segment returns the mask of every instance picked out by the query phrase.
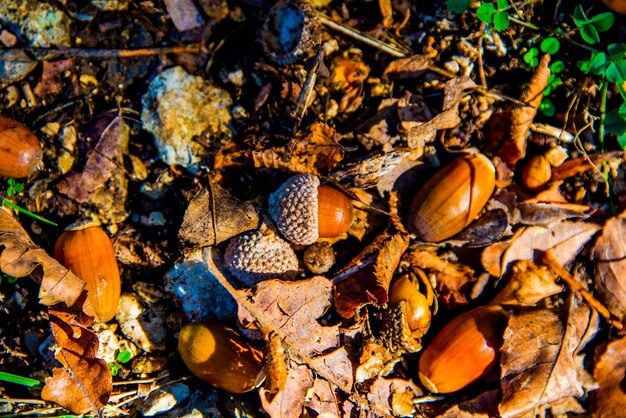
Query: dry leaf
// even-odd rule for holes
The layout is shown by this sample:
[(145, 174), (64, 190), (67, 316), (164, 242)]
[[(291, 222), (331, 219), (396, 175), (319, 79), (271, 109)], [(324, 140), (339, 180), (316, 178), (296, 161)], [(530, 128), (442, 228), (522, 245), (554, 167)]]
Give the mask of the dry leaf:
[(383, 74), (382, 79), (386, 82), (398, 79), (413, 79), (418, 77), (430, 67), (431, 61), (429, 57), (425, 55), (415, 55), (410, 57), (395, 60), (389, 63)]
[(465, 401), (453, 406), (437, 417), (438, 418), (488, 418), (498, 416), (497, 406), (500, 394), (500, 390), (493, 390), (491, 391), (483, 392), (475, 398)]
[(532, 262), (527, 260), (520, 260), (513, 263), (511, 267), (512, 275), (506, 285), (491, 302), (493, 304), (512, 306), (533, 306), (543, 299), (559, 293), (563, 291), (563, 287), (557, 284), (555, 275), (547, 266), (539, 266)]
[(193, 29), (203, 24), (202, 16), (200, 14), (197, 8), (192, 0), (164, 0), (165, 6), (170, 17), (175, 27), (181, 32)]
[(41, 394), (42, 399), (52, 401), (77, 414), (97, 413), (106, 405), (112, 391), (112, 376), (106, 362), (95, 357), (98, 351), (98, 338), (94, 333), (86, 328), (93, 323), (93, 318), (85, 317), (83, 314), (59, 304), (49, 307), (50, 324), (56, 344), (55, 357), (64, 366), (54, 368), (52, 377), (46, 379), (46, 383)]
[(546, 227), (535, 226), (518, 229), (512, 238), (506, 241), (496, 243), (486, 247), (483, 251), (481, 259), (483, 267), (493, 276), (500, 277), (507, 271), (511, 263), (518, 260), (532, 260), (536, 250), (545, 251), (549, 249), (561, 265), (567, 265), (571, 263), (582, 248), (597, 232), (601, 228), (597, 225), (586, 222), (570, 222), (566, 221), (553, 224)]
[(284, 389), (287, 378), (287, 371), (285, 351), (281, 338), (274, 332), (269, 334), (267, 348), (265, 356), (265, 363), (264, 367), (266, 378), (263, 384), (263, 388), (270, 393), (275, 393)]
[(346, 114), (354, 112), (361, 105), (363, 98), (362, 94), (363, 88), (363, 84), (369, 75), (370, 71), (369, 67), (361, 61), (350, 57), (338, 57), (333, 60), (331, 74), (328, 80), (331, 90), (341, 92), (342, 96), (339, 102), (339, 112)]
[(393, 274), (397, 267), (404, 252), (408, 247), (409, 237), (404, 233), (394, 233), (384, 232), (371, 243), (341, 272), (335, 277), (334, 300), (337, 312), (345, 318), (351, 318), (357, 310), (368, 304), (374, 304), (382, 307), (387, 301), (389, 287)]
[(599, 350), (596, 356), (595, 365), (593, 375), (599, 384), (599, 388), (591, 393), (591, 410), (593, 418), (610, 418), (622, 416), (626, 408), (626, 392), (624, 388), (624, 380), (626, 373), (626, 342), (626, 336), (608, 343)]
[(437, 277), (436, 286), (439, 302), (444, 305), (449, 309), (453, 309), (459, 306), (463, 306), (468, 304), (466, 294), (469, 290), (468, 285), (475, 281), (474, 271), (466, 265), (456, 264), (438, 257), (435, 253), (421, 250), (414, 250), (408, 257), (409, 263), (414, 266), (427, 270), (432, 273)]
[(383, 18), (382, 24), (384, 28), (390, 28), (393, 23), (393, 11), (391, 3), (391, 0), (380, 0), (378, 1), (381, 14)]
[(376, 186), (380, 180), (396, 167), (409, 153), (405, 151), (393, 151), (393, 152), (365, 157), (361, 159), (342, 165), (342, 169), (332, 173), (330, 177), (331, 179), (348, 187), (354, 187), (364, 189)]
[(314, 383), (314, 377), (312, 372), (306, 365), (294, 363), (289, 366), (284, 389), (275, 395), (273, 394), (268, 395), (263, 387), (259, 391), (260, 398), (264, 410), (270, 417), (291, 418), (297, 418), (301, 417), (304, 406), (307, 393)]
[(61, 77), (66, 73), (74, 69), (74, 63), (72, 59), (63, 60), (52, 62), (43, 60), (43, 65), (41, 79), (34, 88), (34, 92), (38, 97), (43, 97), (49, 94), (57, 94), (61, 92), (63, 88), (61, 81)]
[(537, 414), (544, 415), (544, 411), (551, 409), (563, 412), (560, 407), (580, 409), (576, 398), (582, 397), (586, 391), (578, 372), (582, 370), (582, 357), (576, 356), (586, 342), (586, 336), (595, 332), (596, 321), (591, 319), (592, 312), (587, 305), (578, 302), (570, 296), (566, 322), (561, 321), (558, 314), (552, 310), (544, 309), (526, 312), (511, 316), (503, 337), (504, 341), (501, 351), (501, 385), (503, 395), (499, 410), (503, 418), (522, 417), (533, 417)]
[(193, 245), (201, 247), (211, 245), (215, 245), (243, 232), (253, 229), (258, 226), (259, 218), (255, 209), (249, 202), (242, 202), (234, 197), (218, 184), (212, 184), (209, 189), (202, 189), (191, 200), (185, 214), (179, 233), (180, 240)]
[(594, 168), (598, 167), (603, 163), (613, 159), (619, 159), (624, 157), (624, 151), (613, 151), (597, 154), (593, 154), (569, 160), (559, 166), (552, 169), (552, 174), (551, 181), (561, 181)]
[(554, 203), (518, 203), (516, 206), (520, 216), (519, 223), (526, 225), (540, 225), (545, 226), (568, 219), (586, 219), (590, 216), (584, 212), (590, 207), (583, 205), (561, 205)]
[(460, 118), (458, 112), (458, 105), (466, 90), (475, 87), (475, 83), (468, 77), (460, 77), (445, 82), (443, 107), (442, 112), (429, 121), (421, 125), (411, 128), (407, 136), (408, 147), (412, 149), (434, 141), (437, 130), (455, 128), (460, 122)]
[[(370, 385), (366, 396), (368, 400), (379, 405), (384, 405), (387, 409), (387, 414), (395, 416), (412, 416), (415, 412), (412, 402), (415, 398), (424, 395), (421, 390), (412, 380), (396, 378), (387, 379), (382, 377), (377, 377)], [(399, 413), (404, 413), (404, 415), (399, 415)]]
[(595, 264), (595, 270), (593, 283), (599, 300), (608, 308), (611, 313), (622, 321), (626, 314), (626, 249), (624, 245), (626, 241), (626, 218), (611, 218), (606, 223), (592, 249), (590, 258)]
[[(62, 302), (69, 306), (73, 306), (81, 295), (85, 286), (84, 282), (70, 271), (62, 266), (34, 243), (19, 223), (5, 209), (0, 209), (0, 246), (4, 248), (0, 256), (0, 270), (6, 274), (16, 277), (23, 277), (30, 275), (41, 285), (40, 298), (40, 303), (47, 306)], [(89, 306), (84, 308), (87, 314), (93, 316), (93, 309)], [(37, 269), (40, 265), (42, 269)]]

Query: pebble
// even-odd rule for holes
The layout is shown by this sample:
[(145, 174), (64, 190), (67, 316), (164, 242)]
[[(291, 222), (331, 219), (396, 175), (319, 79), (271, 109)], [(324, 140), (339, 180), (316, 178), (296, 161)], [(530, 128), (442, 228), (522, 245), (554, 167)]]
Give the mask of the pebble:
[(38, 0), (2, 0), (0, 3), (0, 23), (6, 25), (9, 29), (28, 42), (30, 47), (41, 47), (45, 48), (54, 46), (63, 47), (71, 47), (70, 26), (71, 20), (64, 12), (48, 2), (42, 2)]
[(182, 383), (175, 383), (153, 391), (148, 396), (144, 402), (141, 411), (144, 416), (153, 416), (165, 413), (189, 398), (190, 390), (188, 386)]
[(205, 389), (199, 389), (194, 391), (191, 395), (188, 402), (175, 408), (163, 415), (163, 418), (201, 418), (205, 417), (218, 418), (225, 416), (219, 410), (217, 405), (219, 398), (219, 392), (214, 388), (208, 387)]
[[(224, 321), (237, 317), (237, 305), (234, 299), (218, 281), (202, 260), (202, 250), (197, 250), (187, 256), (185, 260), (174, 265), (165, 275), (166, 291), (172, 294), (175, 299), (179, 302), (188, 320), (194, 322), (215, 319)], [(205, 251), (218, 251), (211, 247), (207, 247)], [(212, 259), (221, 259), (220, 255)]]
[(129, 5), (132, 0), (89, 0), (91, 4), (101, 10), (108, 11), (122, 11), (127, 9)]
[(229, 93), (204, 81), (201, 77), (190, 75), (182, 67), (178, 66), (164, 71), (151, 81), (147, 92), (142, 98), (142, 108), (141, 119), (145, 129), (153, 134), (162, 161), (169, 165), (177, 165), (194, 170), (194, 166), (198, 164), (208, 151), (193, 138), (204, 133), (210, 138), (218, 138), (230, 134), (229, 124), (231, 120), (230, 109), (233, 103)]
[(8, 50), (0, 51), (0, 89), (25, 78), (36, 66), (38, 62), (31, 60), (22, 50), (16, 49), (18, 50)]
[(150, 352), (165, 349), (165, 342), (167, 334), (166, 317), (165, 311), (160, 304), (155, 304), (143, 305), (137, 296), (132, 294), (124, 293), (120, 298), (116, 315), (116, 319), (119, 324), (123, 334), (145, 351)]

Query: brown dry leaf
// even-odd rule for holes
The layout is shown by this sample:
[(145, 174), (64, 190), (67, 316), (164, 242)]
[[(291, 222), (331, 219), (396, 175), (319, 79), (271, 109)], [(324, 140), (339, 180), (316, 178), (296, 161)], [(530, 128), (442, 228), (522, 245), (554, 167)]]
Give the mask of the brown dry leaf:
[(383, 81), (387, 82), (398, 79), (412, 79), (418, 77), (430, 67), (431, 61), (429, 57), (425, 55), (415, 55), (410, 57), (398, 59), (391, 62), (389, 64), (385, 70), (382, 77)]
[(593, 285), (599, 300), (608, 308), (610, 312), (622, 321), (626, 315), (626, 249), (624, 244), (626, 240), (626, 218), (611, 218), (606, 223), (592, 249), (590, 258), (595, 265), (595, 269)]
[(63, 88), (60, 79), (66, 73), (74, 69), (74, 63), (72, 59), (64, 59), (66, 60), (54, 61), (56, 62), (43, 61), (43, 66), (40, 80), (33, 90), (36, 95), (40, 97), (43, 97), (49, 94), (57, 94), (61, 92)]
[(583, 412), (577, 400), (585, 394), (587, 379), (582, 365), (583, 357), (578, 355), (588, 340), (597, 330), (597, 317), (586, 304), (578, 302), (574, 297), (570, 296), (564, 322), (555, 311), (544, 309), (525, 312), (512, 316), (504, 333), (504, 341), (501, 351), (501, 377), (502, 399), (499, 410), (503, 418), (544, 416), (546, 410), (551, 409), (553, 413)]
[(41, 394), (42, 399), (52, 401), (77, 414), (97, 413), (106, 405), (112, 391), (112, 378), (110, 370), (104, 360), (96, 358), (99, 343), (96, 335), (85, 327), (93, 324), (93, 318), (87, 317), (73, 309), (59, 304), (49, 307), (50, 324), (56, 343), (55, 357), (64, 366), (54, 368), (52, 377), (46, 379), (46, 383)]
[[(40, 303), (47, 306), (62, 302), (69, 306), (73, 306), (81, 295), (85, 286), (84, 282), (69, 270), (65, 268), (32, 241), (17, 220), (12, 217), (4, 208), (0, 208), (0, 246), (4, 248), (0, 256), (0, 270), (6, 274), (16, 277), (24, 277), (30, 274), (40, 285)], [(89, 306), (84, 308), (87, 314), (93, 316), (93, 310)]]
[(585, 219), (590, 216), (584, 212), (590, 208), (589, 206), (583, 205), (548, 203), (517, 203), (516, 208), (519, 212), (520, 217), (519, 222), (525, 225), (548, 225), (568, 219)]
[(481, 258), (482, 266), (493, 276), (500, 277), (507, 271), (511, 263), (518, 260), (532, 260), (536, 250), (543, 251), (550, 249), (561, 265), (567, 265), (571, 263), (578, 253), (600, 228), (598, 225), (587, 222), (577, 221), (567, 221), (555, 223), (546, 227), (535, 226), (519, 228), (509, 240), (492, 244), (484, 249)]
[(377, 404), (385, 406), (389, 415), (396, 416), (412, 416), (415, 412), (413, 401), (416, 397), (424, 396), (422, 390), (411, 380), (407, 379), (378, 377), (369, 385), (368, 392), (366, 396), (368, 400)]
[(488, 418), (498, 416), (497, 406), (500, 394), (500, 390), (493, 390), (491, 391), (483, 392), (475, 398), (465, 401), (453, 406), (437, 417), (438, 418)]
[(411, 128), (407, 136), (407, 140), (409, 148), (417, 148), (433, 141), (438, 130), (445, 129), (450, 129), (455, 127), (461, 122), (458, 112), (458, 106), (461, 99), (465, 94), (466, 90), (475, 87), (475, 83), (468, 77), (459, 77), (445, 82), (443, 107), (442, 112), (429, 121), (421, 125)]
[(284, 389), (276, 394), (268, 393), (263, 387), (259, 391), (260, 398), (264, 410), (270, 417), (291, 418), (299, 418), (302, 414), (307, 393), (314, 384), (314, 376), (312, 371), (305, 365), (293, 362), (289, 366)]
[(257, 227), (259, 220), (256, 210), (250, 203), (241, 201), (232, 196), (229, 192), (218, 184), (211, 184), (209, 188), (200, 190), (191, 200), (185, 213), (179, 233), (179, 240), (200, 247), (218, 244), (238, 234)]
[(624, 381), (626, 373), (626, 342), (626, 337), (621, 338), (610, 342), (597, 351), (593, 375), (599, 384), (599, 388), (591, 393), (591, 413), (594, 418), (610, 418), (622, 416), (626, 408), (626, 392), (624, 388)]
[(559, 166), (552, 169), (551, 182), (564, 180), (575, 175), (585, 172), (595, 167), (599, 167), (603, 163), (613, 159), (624, 158), (624, 151), (612, 151), (598, 154), (593, 154), (569, 160)]
[(287, 377), (287, 369), (285, 353), (285, 349), (281, 339), (275, 332), (271, 332), (268, 337), (268, 342), (265, 354), (265, 362), (264, 369), (266, 378), (263, 384), (263, 388), (270, 393), (275, 393), (284, 389)]
[(468, 304), (466, 294), (469, 290), (468, 285), (475, 281), (474, 271), (466, 265), (456, 264), (438, 257), (435, 253), (421, 250), (415, 250), (409, 254), (408, 260), (411, 265), (427, 270), (435, 274), (437, 278), (436, 286), (439, 302), (443, 304), (450, 309)]
[(361, 350), (361, 354), (359, 360), (359, 365), (356, 369), (355, 374), (355, 381), (360, 384), (377, 377), (386, 375), (391, 372), (393, 367), (400, 359), (394, 355), (384, 346), (376, 342), (368, 342)]
[(100, 123), (106, 123), (96, 147), (90, 154), (82, 173), (71, 172), (58, 185), (58, 192), (80, 203), (89, 203), (98, 208), (99, 213), (102, 217), (115, 223), (123, 221), (128, 215), (124, 207), (128, 192), (126, 174), (123, 163), (123, 158), (128, 152), (128, 146), (130, 129), (121, 116), (117, 116), (111, 121), (101, 119)]
[(539, 266), (531, 261), (525, 260), (520, 260), (513, 263), (511, 267), (512, 275), (506, 285), (490, 303), (495, 304), (509, 306), (533, 306), (543, 299), (550, 296), (557, 294), (563, 291), (563, 287), (555, 283), (557, 278), (552, 271), (546, 266)]
[(350, 57), (338, 57), (333, 60), (331, 71), (331, 75), (328, 80), (329, 85), (331, 90), (341, 92), (342, 96), (339, 102), (339, 112), (345, 114), (354, 112), (361, 105), (363, 98), (362, 94), (363, 84), (369, 75), (370, 71), (369, 67), (361, 61)]
[(398, 265), (403, 254), (408, 247), (409, 238), (406, 233), (388, 231), (380, 235), (371, 243), (341, 272), (335, 277), (334, 300), (337, 312), (345, 318), (351, 318), (357, 310), (368, 304), (375, 304), (382, 307), (387, 301), (388, 291), (392, 276)]
[(390, 28), (393, 23), (393, 11), (392, 7), (391, 0), (378, 0), (379, 8), (383, 19), (382, 23), (384, 28)]

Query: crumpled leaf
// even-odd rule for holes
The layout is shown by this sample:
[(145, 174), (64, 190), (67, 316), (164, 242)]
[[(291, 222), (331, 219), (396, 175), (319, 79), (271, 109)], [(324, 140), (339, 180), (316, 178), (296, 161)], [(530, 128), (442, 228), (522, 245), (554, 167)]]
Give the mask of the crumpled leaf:
[(259, 218), (255, 209), (249, 202), (242, 202), (234, 197), (218, 184), (213, 184), (207, 189), (202, 189), (192, 198), (186, 211), (179, 233), (180, 240), (196, 246), (216, 245), (234, 236), (258, 226)]
[(407, 136), (407, 140), (409, 148), (416, 148), (434, 140), (437, 130), (455, 128), (460, 122), (460, 118), (458, 112), (458, 105), (466, 90), (475, 87), (475, 83), (468, 77), (459, 77), (445, 82), (443, 107), (442, 112), (429, 121), (421, 125), (411, 128)]
[(353, 112), (359, 108), (363, 99), (362, 93), (363, 89), (363, 84), (369, 75), (371, 69), (363, 62), (351, 57), (344, 57), (340, 56), (335, 58), (331, 66), (331, 74), (328, 80), (329, 87), (332, 91), (341, 92), (342, 96), (339, 102), (339, 112), (347, 114)]
[(623, 416), (626, 409), (626, 391), (624, 388), (624, 380), (626, 373), (626, 356), (623, 355), (626, 351), (626, 337), (621, 338), (610, 342), (601, 348), (596, 355), (595, 366), (593, 374), (599, 385), (599, 388), (591, 393), (591, 413), (594, 418), (610, 418)]
[(521, 228), (516, 231), (511, 239), (493, 244), (484, 249), (481, 258), (483, 268), (493, 276), (500, 277), (507, 271), (511, 263), (518, 260), (533, 260), (535, 250), (544, 251), (550, 249), (553, 255), (561, 265), (567, 265), (572, 262), (578, 253), (600, 228), (598, 225), (587, 222), (577, 221), (566, 221), (553, 224), (546, 227), (534, 226)]
[(357, 310), (368, 304), (374, 304), (382, 307), (387, 301), (390, 282), (403, 254), (408, 247), (409, 239), (408, 234), (401, 232), (392, 232), (388, 230), (380, 235), (371, 243), (341, 272), (335, 278), (334, 296), (335, 308), (340, 315), (346, 318), (351, 318)]
[(49, 307), (50, 324), (56, 343), (55, 357), (64, 366), (54, 368), (52, 377), (46, 379), (46, 384), (41, 392), (42, 399), (52, 401), (77, 414), (98, 413), (107, 403), (112, 391), (112, 378), (110, 370), (104, 360), (96, 358), (99, 343), (96, 334), (86, 328), (93, 324), (93, 318), (85, 316), (74, 309), (59, 304)]
[(398, 59), (391, 62), (384, 71), (382, 78), (386, 82), (397, 79), (412, 79), (417, 77), (427, 70), (431, 66), (431, 61), (429, 57), (425, 55), (415, 55), (410, 57)]
[(421, 389), (411, 380), (407, 379), (378, 377), (370, 384), (367, 399), (379, 405), (383, 405), (388, 409), (388, 413), (394, 416), (412, 416), (415, 412), (413, 402), (414, 398), (424, 395)]
[(503, 418), (544, 416), (547, 409), (561, 413), (569, 411), (583, 412), (576, 399), (582, 397), (585, 392), (582, 363), (583, 357), (577, 355), (597, 329), (597, 317), (586, 304), (579, 302), (571, 295), (568, 305), (568, 311), (564, 322), (560, 319), (558, 313), (548, 309), (530, 311), (511, 316), (504, 334), (504, 340), (501, 350), (501, 376), (502, 400), (498, 409)]
[(62, 75), (74, 69), (74, 63), (72, 59), (66, 59), (53, 62), (43, 60), (41, 79), (34, 88), (34, 92), (38, 97), (43, 97), (49, 94), (59, 94), (62, 90), (62, 85), (61, 81)]
[(595, 266), (595, 270), (593, 284), (599, 300), (608, 308), (611, 313), (622, 321), (626, 315), (626, 250), (625, 246), (626, 238), (626, 218), (612, 218), (607, 221), (593, 247), (590, 257)]
[(286, 383), (283, 389), (276, 394), (270, 396), (271, 400), (268, 400), (268, 395), (262, 387), (259, 391), (261, 402), (264, 410), (272, 417), (291, 418), (289, 417), (298, 418), (301, 416), (304, 406), (307, 393), (314, 383), (314, 377), (312, 372), (306, 365), (294, 363), (289, 365)]
[(459, 306), (464, 306), (468, 304), (467, 296), (466, 295), (469, 290), (468, 285), (475, 281), (474, 271), (466, 265), (456, 264), (441, 258), (435, 253), (418, 249), (410, 253), (408, 260), (411, 265), (430, 271), (437, 277), (436, 286), (439, 302), (444, 305), (449, 309), (453, 309)]
[(512, 275), (506, 285), (491, 302), (493, 304), (512, 306), (533, 306), (544, 298), (557, 294), (563, 291), (563, 287), (556, 283), (556, 277), (552, 271), (546, 266), (539, 266), (532, 262), (527, 260), (518, 260), (512, 264), (511, 270)]
[[(17, 220), (12, 217), (7, 211), (0, 208), (0, 246), (4, 248), (0, 256), (0, 270), (6, 274), (16, 277), (23, 277), (30, 275), (40, 284), (41, 288), (39, 297), (41, 304), (49, 306), (62, 302), (69, 306), (73, 306), (81, 295), (85, 285), (84, 281), (60, 264), (32, 241)], [(93, 317), (93, 310), (90, 305), (85, 307), (85, 312)]]
[(128, 214), (124, 207), (127, 196), (127, 180), (122, 158), (128, 153), (128, 146), (130, 129), (121, 116), (117, 116), (105, 126), (96, 146), (90, 154), (82, 173), (70, 172), (57, 186), (60, 193), (80, 203), (89, 203), (98, 208), (100, 216), (113, 222), (120, 222), (126, 218)]
[(439, 418), (490, 418), (498, 415), (497, 406), (499, 395), (499, 390), (490, 390), (482, 393), (475, 398), (456, 404), (437, 417)]

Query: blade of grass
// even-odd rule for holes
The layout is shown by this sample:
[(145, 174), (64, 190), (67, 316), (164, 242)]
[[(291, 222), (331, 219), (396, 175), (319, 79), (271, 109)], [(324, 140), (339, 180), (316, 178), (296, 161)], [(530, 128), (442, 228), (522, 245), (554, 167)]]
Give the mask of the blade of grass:
[(27, 215), (35, 219), (47, 224), (58, 227), (58, 224), (54, 222), (48, 220), (25, 209), (17, 205), (10, 201), (3, 198), (2, 201), (2, 205), (4, 205), (18, 211), (19, 212)]
[(37, 380), (33, 379), (13, 374), (4, 372), (0, 372), (0, 380), (8, 382), (26, 386), (31, 387), (39, 385), (41, 383)]

